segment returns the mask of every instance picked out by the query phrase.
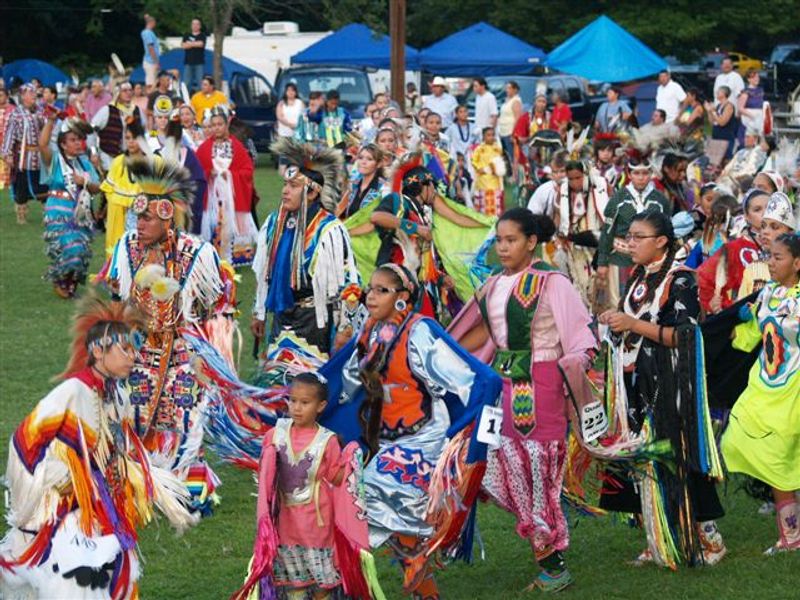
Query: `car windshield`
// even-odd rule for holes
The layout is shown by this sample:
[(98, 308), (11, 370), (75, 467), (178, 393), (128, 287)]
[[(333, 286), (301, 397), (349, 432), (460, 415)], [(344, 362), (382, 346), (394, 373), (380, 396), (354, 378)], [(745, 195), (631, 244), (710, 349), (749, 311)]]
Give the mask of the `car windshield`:
[[(487, 85), (489, 90), (494, 94), (499, 108), (505, 102), (506, 98), (505, 84), (511, 80), (515, 81), (520, 87), (520, 97), (527, 108), (532, 102), (537, 92), (545, 90), (537, 90), (537, 85), (540, 80), (538, 77), (525, 76), (509, 77), (491, 77), (487, 78)], [(462, 100), (470, 109), (470, 114), (474, 113), (475, 94), (471, 87)]]
[(289, 72), (282, 76), (280, 82), (279, 96), (283, 95), (286, 84), (292, 83), (296, 85), (301, 98), (306, 102), (311, 91), (319, 91), (325, 93), (332, 90), (337, 90), (340, 95), (340, 103), (348, 107), (363, 106), (371, 102), (369, 83), (366, 73), (355, 71), (309, 71)]
[(773, 49), (769, 62), (772, 63), (780, 62), (787, 58), (794, 50), (800, 50), (800, 46), (784, 45), (786, 46), (778, 46)]

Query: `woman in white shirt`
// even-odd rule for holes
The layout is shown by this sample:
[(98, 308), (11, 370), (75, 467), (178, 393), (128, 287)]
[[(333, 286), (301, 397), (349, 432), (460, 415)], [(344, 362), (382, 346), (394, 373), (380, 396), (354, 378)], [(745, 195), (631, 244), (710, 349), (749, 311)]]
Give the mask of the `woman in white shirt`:
[[(300, 115), (304, 112), (305, 106), (303, 102), (299, 97), (297, 88), (294, 83), (288, 83), (285, 88), (283, 97), (276, 106), (277, 128), (277, 133), (279, 137), (294, 137)], [(279, 173), (282, 174), (286, 167), (281, 158), (279, 162)]]
[(512, 135), (514, 127), (519, 117), (523, 111), (522, 101), (519, 94), (519, 85), (513, 80), (507, 82), (505, 87), (506, 93), (506, 100), (502, 105), (500, 109), (497, 124), (498, 131), (503, 149), (509, 158), (514, 158)]

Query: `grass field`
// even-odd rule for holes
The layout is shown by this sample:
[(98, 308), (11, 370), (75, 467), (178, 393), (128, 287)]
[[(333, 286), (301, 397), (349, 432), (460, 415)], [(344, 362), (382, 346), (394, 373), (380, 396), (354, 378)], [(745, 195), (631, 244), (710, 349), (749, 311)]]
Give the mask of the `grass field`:
[[(800, 597), (800, 554), (766, 558), (761, 552), (777, 538), (773, 518), (757, 515), (757, 504), (738, 490), (735, 480), (720, 488), (728, 515), (719, 522), (730, 552), (718, 567), (670, 572), (652, 567), (636, 568), (626, 564), (644, 548), (644, 534), (608, 518), (571, 520), (572, 543), (566, 556), (577, 583), (561, 597), (588, 599), (629, 598), (694, 599), (704, 598), (737, 599), (765, 598), (780, 600)], [(30, 224), (17, 227), (7, 193), (0, 192), (0, 461), (5, 464), (9, 437), (17, 423), (52, 386), (51, 377), (62, 370), (67, 358), (72, 303), (57, 298), (42, 277), (46, 264), (41, 237), (41, 206), (31, 206)], [(241, 583), (249, 559), (254, 530), (254, 488), (252, 475), (221, 465), (216, 469), (224, 482), (219, 491), (223, 501), (213, 516), (182, 537), (176, 537), (163, 519), (143, 532), (141, 543), (143, 558), (142, 596), (146, 599), (224, 599)], [(485, 560), (478, 560), (472, 565), (452, 564), (438, 577), (444, 599), (504, 599), (533, 597), (523, 591), (536, 572), (528, 545), (515, 534), (513, 518), (493, 507), (482, 506), (479, 512), (480, 533), (485, 543)], [(247, 271), (243, 272), (239, 295), (243, 308), (240, 324), (244, 337), (241, 372), (246, 378), (255, 367), (248, 351), (253, 346), (247, 327), (254, 288), (253, 274)], [(278, 199), (279, 181), (272, 168), (257, 169), (257, 187), (262, 199), (262, 217)], [(379, 571), (384, 590), (390, 599), (402, 598), (399, 571), (379, 550)], [(96, 272), (102, 263), (101, 237), (97, 237), (91, 271)]]

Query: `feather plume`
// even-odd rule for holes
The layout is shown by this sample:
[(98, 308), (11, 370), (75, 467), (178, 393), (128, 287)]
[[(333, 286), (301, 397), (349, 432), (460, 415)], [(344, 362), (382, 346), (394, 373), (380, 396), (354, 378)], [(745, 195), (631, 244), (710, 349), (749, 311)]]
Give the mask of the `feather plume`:
[(189, 217), (191, 213), (191, 206), (194, 198), (195, 184), (189, 171), (176, 162), (165, 160), (159, 161), (143, 159), (133, 159), (128, 162), (129, 173), (134, 181), (138, 183), (143, 193), (154, 199), (161, 198), (170, 200)]
[(424, 166), (423, 161), (423, 157), (421, 152), (412, 152), (404, 155), (395, 160), (390, 169), (389, 176), (392, 191), (402, 195), (402, 185), (403, 179), (408, 172), (417, 167)]
[(800, 140), (791, 140), (785, 137), (779, 140), (774, 156), (775, 171), (776, 171), (785, 178), (793, 178), (798, 167), (798, 159), (800, 156)]
[(94, 133), (94, 129), (89, 123), (78, 117), (69, 117), (61, 125), (60, 129), (62, 133), (71, 132), (82, 138), (86, 138), (90, 134)]
[(56, 379), (66, 379), (88, 366), (88, 350), (86, 340), (87, 334), (94, 325), (103, 322), (117, 322), (125, 324), (131, 329), (137, 329), (146, 330), (145, 316), (132, 306), (121, 303), (116, 303), (100, 297), (97, 293), (90, 290), (80, 301), (75, 315), (73, 319), (73, 341), (71, 347), (70, 359), (64, 371), (58, 375)]
[(324, 182), (320, 194), (320, 202), (323, 207), (334, 214), (340, 198), (339, 182), (343, 167), (343, 154), (338, 150), (326, 148), (319, 148), (309, 144), (305, 144), (291, 138), (281, 137), (270, 146), (270, 152), (286, 159), (292, 165), (319, 173), (323, 178)]

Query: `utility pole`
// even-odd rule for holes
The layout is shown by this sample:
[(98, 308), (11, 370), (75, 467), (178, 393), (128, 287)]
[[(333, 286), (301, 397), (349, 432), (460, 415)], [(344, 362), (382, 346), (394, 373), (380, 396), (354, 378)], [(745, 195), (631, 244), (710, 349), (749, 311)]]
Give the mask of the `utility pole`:
[(390, 9), (389, 24), (391, 43), (391, 97), (400, 106), (401, 114), (405, 109), (405, 55), (406, 33), (406, 0), (390, 0)]

